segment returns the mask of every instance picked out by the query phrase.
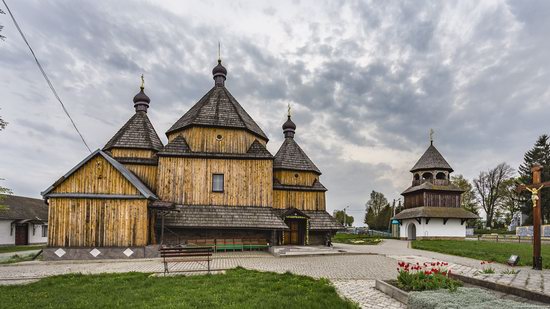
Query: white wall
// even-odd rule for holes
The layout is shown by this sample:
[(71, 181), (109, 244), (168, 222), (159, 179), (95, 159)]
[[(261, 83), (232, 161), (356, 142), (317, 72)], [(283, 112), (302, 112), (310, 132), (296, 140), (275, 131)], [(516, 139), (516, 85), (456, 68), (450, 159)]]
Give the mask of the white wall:
[[(13, 227), (13, 231), (11, 231), (11, 222), (12, 224), (13, 220), (0, 220), (0, 245), (15, 245), (15, 227)], [(43, 226), (38, 224), (35, 225), (34, 236), (33, 233), (33, 224), (28, 223), (28, 240), (29, 244), (47, 243), (47, 236), (42, 238), (42, 230)], [(10, 231), (12, 234), (10, 236)]]
[(0, 220), (0, 245), (13, 245), (15, 242), (15, 227), (12, 234), (11, 236), (10, 234), (11, 228), (11, 224), (12, 220)]
[(410, 224), (415, 224), (416, 228), (416, 237), (466, 237), (466, 225), (465, 223), (461, 225), (461, 219), (448, 219), (445, 225), (443, 223), (443, 219), (435, 218), (430, 219), (429, 223), (426, 225), (426, 219), (422, 217), (420, 225), (416, 219), (409, 219), (403, 220), (400, 229), (400, 238), (408, 238), (408, 228)]
[(33, 224), (28, 223), (28, 227), (29, 231), (28, 232), (28, 238), (29, 244), (46, 243), (47, 241), (47, 234), (46, 232), (46, 237), (42, 237), (42, 233), (43, 225), (34, 224), (34, 236), (33, 233)]

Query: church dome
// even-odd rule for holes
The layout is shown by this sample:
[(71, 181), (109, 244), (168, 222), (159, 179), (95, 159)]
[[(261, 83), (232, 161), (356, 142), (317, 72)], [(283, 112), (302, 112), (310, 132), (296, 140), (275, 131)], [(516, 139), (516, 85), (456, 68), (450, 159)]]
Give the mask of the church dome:
[(227, 74), (227, 70), (221, 63), (221, 59), (218, 59), (218, 64), (213, 68), (212, 73), (214, 77), (217, 75), (222, 75), (226, 76)]
[(141, 88), (140, 92), (137, 94), (135, 96), (133, 100), (134, 103), (143, 102), (150, 103), (150, 99), (144, 92), (144, 88)]
[(296, 128), (296, 126), (294, 122), (292, 121), (290, 116), (288, 116), (288, 118), (286, 122), (284, 123), (282, 127), (283, 131), (290, 130), (295, 130)]

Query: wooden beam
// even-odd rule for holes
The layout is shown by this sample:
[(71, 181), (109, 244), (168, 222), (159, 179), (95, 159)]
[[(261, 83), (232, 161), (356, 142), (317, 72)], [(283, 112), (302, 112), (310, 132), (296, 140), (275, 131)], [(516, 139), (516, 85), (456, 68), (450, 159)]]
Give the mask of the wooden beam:
[(430, 219), (431, 218), (426, 218), (426, 225), (429, 223)]
[(448, 220), (448, 218), (443, 218), (443, 223), (445, 226)]
[(463, 225), (465, 221), (469, 220), (467, 219), (461, 219), (461, 225)]
[(417, 224), (421, 224), (421, 218), (416, 218), (416, 221), (419, 223)]

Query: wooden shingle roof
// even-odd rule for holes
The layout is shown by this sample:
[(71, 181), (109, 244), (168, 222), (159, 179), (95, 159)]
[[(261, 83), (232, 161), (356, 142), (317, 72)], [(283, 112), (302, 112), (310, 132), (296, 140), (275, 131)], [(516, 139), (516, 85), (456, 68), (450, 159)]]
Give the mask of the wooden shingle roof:
[(452, 172), (453, 170), (449, 164), (444, 158), (441, 154), (432, 143), (410, 171), (414, 173), (414, 172), (422, 170), (432, 170), (437, 169), (446, 170)]
[(32, 198), (13, 195), (5, 195), (3, 199), (0, 202), (0, 204), (7, 207), (0, 209), (0, 219), (13, 220), (34, 220), (43, 222), (47, 222), (48, 218), (48, 205), (41, 199)]
[(130, 148), (147, 149), (156, 151), (160, 151), (163, 147), (162, 143), (147, 115), (145, 111), (137, 111), (127, 122), (109, 141), (102, 150), (109, 150), (113, 148)]
[(280, 148), (275, 157), (273, 165), (273, 169), (282, 169), (304, 171), (311, 171), (316, 173), (321, 174), (320, 170), (314, 164), (300, 147), (293, 138), (287, 137)]
[(251, 117), (223, 85), (216, 85), (208, 92), (186, 113), (166, 132), (168, 134), (192, 126), (200, 126), (230, 128), (244, 129), (267, 141), (267, 136)]
[(289, 229), (283, 221), (270, 207), (241, 207), (213, 206), (204, 206), (186, 205), (176, 207), (176, 211), (168, 213), (165, 217), (165, 226), (169, 227), (186, 228), (214, 228), (245, 229), (251, 228), (258, 229)]
[(459, 207), (427, 207), (417, 207), (406, 209), (395, 215), (394, 219), (400, 220), (404, 219), (419, 218), (447, 218), (470, 219), (478, 219), (479, 217), (471, 212)]

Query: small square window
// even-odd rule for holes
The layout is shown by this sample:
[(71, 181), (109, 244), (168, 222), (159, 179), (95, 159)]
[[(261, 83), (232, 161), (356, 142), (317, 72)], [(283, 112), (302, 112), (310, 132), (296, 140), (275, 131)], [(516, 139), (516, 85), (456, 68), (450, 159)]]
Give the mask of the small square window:
[(48, 235), (48, 226), (46, 225), (42, 225), (42, 237), (47, 237)]
[(224, 192), (224, 175), (222, 174), (213, 174), (212, 181), (212, 191), (215, 192)]

